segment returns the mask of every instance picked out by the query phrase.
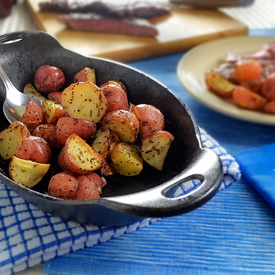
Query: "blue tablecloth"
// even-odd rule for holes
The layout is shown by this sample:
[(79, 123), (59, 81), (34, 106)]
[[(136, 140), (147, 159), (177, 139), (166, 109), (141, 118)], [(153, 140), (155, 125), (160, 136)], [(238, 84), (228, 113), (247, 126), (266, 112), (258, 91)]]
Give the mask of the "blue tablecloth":
[[(275, 211), (268, 204), (246, 180), (242, 178), (231, 186), (217, 193), (212, 200), (200, 208), (187, 214), (171, 218), (163, 219), (147, 227), (105, 243), (57, 258), (46, 263), (44, 269), (44, 273), (67, 274), (158, 274), (189, 274), (196, 275), (207, 274), (211, 275), (240, 274), (275, 274)], [(268, 144), (275, 142), (275, 127), (245, 122), (222, 115), (203, 106), (189, 95), (181, 86), (176, 75), (176, 66), (184, 53), (178, 53), (167, 56), (130, 63), (130, 65), (147, 73), (159, 80), (180, 96), (194, 114), (199, 125), (203, 128), (214, 138), (232, 155), (247, 149)], [(275, 35), (275, 29), (267, 30), (251, 30), (250, 35)]]

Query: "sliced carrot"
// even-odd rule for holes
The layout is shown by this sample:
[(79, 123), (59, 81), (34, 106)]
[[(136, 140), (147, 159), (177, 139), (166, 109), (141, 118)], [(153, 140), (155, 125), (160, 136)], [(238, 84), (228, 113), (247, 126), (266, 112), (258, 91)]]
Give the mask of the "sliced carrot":
[(240, 83), (244, 81), (255, 79), (259, 78), (261, 76), (263, 69), (261, 64), (257, 61), (252, 60), (244, 63), (242, 63), (236, 66), (234, 73), (234, 77), (237, 82)]
[(234, 89), (233, 93), (233, 97), (234, 103), (238, 105), (240, 107), (253, 110), (259, 109), (266, 103), (266, 99), (259, 95), (243, 87), (239, 86), (238, 86)]

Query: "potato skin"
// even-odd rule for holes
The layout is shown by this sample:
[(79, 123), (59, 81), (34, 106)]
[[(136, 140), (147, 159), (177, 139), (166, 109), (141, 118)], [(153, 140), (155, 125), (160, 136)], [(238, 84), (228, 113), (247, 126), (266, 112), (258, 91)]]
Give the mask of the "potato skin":
[(51, 100), (58, 104), (61, 104), (62, 92), (58, 91), (56, 92), (50, 92), (47, 97)]
[(77, 177), (78, 182), (79, 184), (77, 194), (75, 199), (79, 200), (98, 199), (100, 198), (102, 184), (102, 180), (100, 176), (93, 172), (86, 175), (81, 175)]
[(23, 118), (22, 122), (26, 125), (30, 132), (33, 132), (35, 128), (44, 123), (45, 121), (44, 114), (42, 109), (40, 105), (35, 101), (31, 99), (28, 104), (24, 115)]
[(101, 90), (107, 101), (108, 106), (107, 109), (107, 113), (110, 112), (117, 110), (129, 110), (129, 105), (127, 95), (125, 91), (119, 86), (115, 84), (107, 84), (101, 88)]
[(48, 194), (51, 196), (63, 199), (73, 199), (76, 197), (78, 188), (78, 181), (74, 174), (70, 172), (60, 172), (52, 177), (49, 182), (48, 189)]
[(65, 78), (64, 74), (61, 69), (58, 68), (54, 66), (47, 65), (43, 65), (38, 68), (38, 69), (35, 74), (34, 79), (34, 85), (36, 89), (40, 92), (48, 93), (53, 92), (59, 91), (64, 84), (65, 82)]
[(267, 113), (274, 114), (275, 114), (275, 99), (274, 101), (270, 101), (266, 103), (263, 107), (263, 111)]
[(34, 162), (40, 163), (49, 164), (52, 157), (51, 149), (50, 148), (47, 142), (43, 139), (39, 137), (34, 136), (30, 136), (25, 139), (24, 139), (17, 152), (16, 157), (27, 160), (30, 160)]
[(139, 104), (134, 107), (134, 112), (140, 123), (140, 133), (142, 140), (158, 131), (163, 130), (165, 126), (165, 122), (164, 117), (160, 110), (153, 106), (154, 105), (143, 104)]
[(75, 133), (76, 134), (82, 138), (85, 139), (89, 138), (92, 135), (96, 132), (96, 126), (93, 122), (83, 119), (75, 119), (71, 117), (62, 117), (57, 121), (56, 128), (56, 132), (57, 140), (60, 144), (64, 146), (67, 139), (70, 135)]
[(44, 139), (49, 145), (50, 147), (59, 148), (61, 147), (61, 144), (57, 141), (56, 132), (56, 125), (54, 124), (42, 124), (35, 128), (35, 129), (32, 134), (34, 136), (40, 137)]
[(275, 73), (273, 73), (267, 77), (263, 82), (262, 86), (261, 91), (262, 96), (266, 98), (268, 101), (272, 101), (275, 100)]

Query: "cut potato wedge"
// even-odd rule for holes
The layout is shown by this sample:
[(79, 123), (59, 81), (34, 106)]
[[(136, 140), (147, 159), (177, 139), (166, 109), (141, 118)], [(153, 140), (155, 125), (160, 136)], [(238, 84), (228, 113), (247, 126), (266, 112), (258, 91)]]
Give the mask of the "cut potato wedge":
[(115, 148), (111, 155), (111, 159), (115, 169), (117, 173), (118, 173), (125, 176), (135, 176), (139, 174), (140, 174), (143, 169), (143, 160), (141, 156), (140, 156), (135, 148), (129, 144), (124, 142), (120, 142)]
[(158, 131), (164, 130), (165, 124), (164, 116), (163, 115), (159, 109), (152, 105), (146, 104), (139, 104), (134, 107), (134, 112), (140, 123), (140, 130), (141, 138), (144, 139), (149, 136)]
[(218, 73), (211, 70), (205, 74), (205, 81), (207, 86), (210, 91), (219, 96), (224, 97), (231, 97), (234, 89), (237, 86), (232, 83), (218, 74)]
[(139, 133), (139, 131), (140, 127), (139, 122), (135, 114), (128, 111), (122, 110), (118, 110), (116, 111), (110, 112), (105, 115), (102, 121), (101, 129), (104, 131), (108, 129), (109, 129), (116, 133), (121, 140), (122, 141), (131, 143), (135, 141), (136, 140)]
[(50, 167), (50, 164), (43, 164), (35, 162), (29, 160), (25, 160), (18, 158), (14, 156), (11, 161), (9, 165), (9, 174), (12, 180), (21, 185), (28, 188), (33, 188), (36, 184), (40, 182), (44, 176), (48, 171)]
[(30, 82), (28, 83), (24, 86), (23, 93), (34, 96), (38, 97), (42, 99), (45, 99), (45, 97), (40, 94)]
[(8, 160), (15, 156), (18, 150), (24, 139), (31, 135), (31, 134), (27, 127), (21, 122), (15, 121), (17, 122), (14, 122), (7, 128), (0, 133), (0, 153), (1, 157), (5, 160)]
[(143, 141), (142, 148), (141, 152), (143, 160), (145, 161), (152, 166), (161, 171), (163, 168), (164, 162), (166, 157), (172, 141), (173, 141), (174, 137), (172, 134), (166, 131), (159, 131), (152, 135), (153, 136), (148, 137)]
[(82, 174), (86, 174), (95, 170), (99, 169), (104, 159), (99, 153), (92, 149), (92, 147), (84, 140), (76, 134), (72, 134), (67, 138), (64, 148), (64, 154), (63, 158), (66, 166), (69, 170), (75, 173)]
[(89, 68), (90, 67), (85, 67), (74, 76), (74, 83), (81, 82), (90, 82), (94, 84), (96, 84), (96, 78), (95, 69)]
[(109, 149), (109, 147), (111, 143), (111, 130), (108, 129), (104, 131), (98, 136), (97, 136), (92, 145), (92, 148), (97, 152), (103, 157), (105, 158), (107, 156)]
[(61, 102), (63, 107), (68, 113), (71, 117), (76, 118), (81, 118), (89, 120), (95, 123), (99, 122), (106, 112), (107, 108), (107, 102), (104, 96), (98, 87), (90, 82), (81, 82), (72, 84), (63, 91), (62, 96)]
[(43, 99), (42, 107), (44, 114), (45, 119), (47, 124), (56, 124), (59, 118), (63, 117), (66, 113), (66, 112), (61, 105), (56, 103), (53, 101), (45, 99), (44, 101)]

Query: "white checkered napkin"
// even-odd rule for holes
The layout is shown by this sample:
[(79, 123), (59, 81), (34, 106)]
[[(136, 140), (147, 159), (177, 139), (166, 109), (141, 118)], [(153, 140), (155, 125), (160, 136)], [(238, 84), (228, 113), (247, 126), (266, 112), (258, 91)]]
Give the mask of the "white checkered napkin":
[[(43, 212), (36, 207), (26, 202), (13, 191), (8, 188), (4, 183), (0, 182), (0, 274), (5, 275), (17, 272), (40, 263), (71, 252), (98, 244), (131, 232), (148, 225), (158, 220), (148, 218), (127, 226), (111, 227), (86, 226), (73, 222), (67, 222), (59, 218)], [(201, 129), (202, 139), (204, 146), (212, 149), (218, 153), (222, 161), (223, 165), (224, 176), (221, 188), (225, 188), (241, 177), (238, 165), (233, 158), (210, 137)], [(176, 196), (186, 193), (195, 188), (198, 183), (194, 182), (189, 182), (189, 186), (179, 187), (174, 196)]]

